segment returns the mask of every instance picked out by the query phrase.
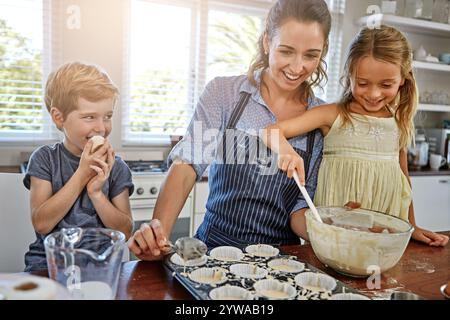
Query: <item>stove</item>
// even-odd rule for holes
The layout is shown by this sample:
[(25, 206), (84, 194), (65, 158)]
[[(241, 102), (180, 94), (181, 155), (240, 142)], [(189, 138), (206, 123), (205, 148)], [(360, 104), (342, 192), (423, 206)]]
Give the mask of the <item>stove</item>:
[(151, 161), (147, 161), (139, 160), (137, 161), (125, 161), (128, 166), (132, 172), (133, 174), (140, 173), (163, 173), (167, 171), (167, 166), (165, 161), (155, 160)]
[[(147, 222), (152, 218), (155, 205), (162, 185), (167, 175), (167, 169), (166, 162), (158, 160), (146, 161), (142, 160), (134, 161), (126, 161), (126, 163), (131, 170), (134, 187), (134, 192), (129, 196), (131, 210), (134, 223), (134, 230), (138, 229), (142, 223)], [(169, 240), (174, 241), (180, 237), (191, 236), (191, 216), (193, 213), (193, 203), (192, 196), (190, 193), (185, 205), (179, 215)]]

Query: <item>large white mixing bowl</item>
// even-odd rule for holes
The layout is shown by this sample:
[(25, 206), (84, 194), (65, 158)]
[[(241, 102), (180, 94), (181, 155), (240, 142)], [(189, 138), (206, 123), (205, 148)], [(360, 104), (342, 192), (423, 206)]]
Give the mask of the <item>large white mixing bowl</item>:
[[(394, 233), (375, 233), (348, 229), (320, 222), (315, 219), (311, 211), (307, 209), (306, 216), (306, 220), (308, 236), (315, 254), (321, 262), (341, 273), (352, 276), (361, 277), (365, 277), (372, 274), (377, 271), (383, 272), (395, 266), (403, 255), (409, 240), (413, 231), (413, 227), (407, 222), (396, 217), (378, 212), (362, 209), (355, 209), (351, 211), (364, 213), (372, 215), (374, 219), (374, 223), (395, 229), (400, 232)], [(322, 219), (330, 218), (346, 209), (339, 207), (318, 207), (318, 212)]]

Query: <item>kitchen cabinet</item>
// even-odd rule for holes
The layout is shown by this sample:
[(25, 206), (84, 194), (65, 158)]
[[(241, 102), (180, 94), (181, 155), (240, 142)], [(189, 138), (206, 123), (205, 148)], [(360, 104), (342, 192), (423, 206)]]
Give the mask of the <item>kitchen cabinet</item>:
[(450, 230), (450, 175), (443, 175), (441, 176), (421, 176), (411, 177), (411, 181), (413, 193), (413, 201), (415, 213), (416, 224), (420, 227), (434, 231), (439, 231)]
[(206, 211), (206, 204), (209, 192), (208, 182), (197, 182), (194, 187), (194, 204), (193, 217), (192, 230), (192, 234), (196, 234), (195, 233), (202, 222), (204, 218)]
[(0, 272), (21, 272), (25, 267), (24, 260), (24, 256), (28, 249), (29, 244), (35, 241), (36, 237), (31, 221), (31, 216), (29, 194), (29, 190), (22, 184), (23, 175), (19, 173), (0, 173), (0, 201), (1, 205), (0, 216)]

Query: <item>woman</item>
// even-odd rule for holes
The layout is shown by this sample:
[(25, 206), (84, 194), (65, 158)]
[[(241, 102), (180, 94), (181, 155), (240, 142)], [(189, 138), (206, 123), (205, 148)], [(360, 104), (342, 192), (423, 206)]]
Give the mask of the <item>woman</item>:
[[(200, 99), (186, 136), (170, 153), (169, 161), (172, 165), (158, 199), (150, 225), (144, 224), (129, 241), (129, 246), (139, 259), (151, 260), (159, 257), (179, 213), (196, 180), (200, 179), (209, 164), (209, 197), (206, 205), (207, 213), (196, 235), (210, 247), (225, 245), (242, 246), (251, 243), (299, 244), (299, 236), (307, 238), (306, 229), (295, 234), (290, 227), (292, 219), (303, 219), (307, 206), (294, 181), (276, 169), (276, 158), (269, 152), (261, 152), (259, 141), (254, 142), (259, 130), (274, 122), (295, 117), (324, 102), (314, 96), (312, 88), (326, 78), (324, 58), (328, 49), (328, 38), (331, 26), (331, 16), (324, 0), (279, 0), (269, 11), (264, 31), (259, 40), (259, 51), (246, 76), (216, 78), (208, 84)], [(318, 168), (321, 160), (322, 136), (318, 130), (292, 139), (290, 143), (305, 161), (306, 187), (312, 197), (315, 192)], [(214, 160), (204, 156), (212, 149), (216, 150)], [(206, 136), (213, 137), (214, 144)]]

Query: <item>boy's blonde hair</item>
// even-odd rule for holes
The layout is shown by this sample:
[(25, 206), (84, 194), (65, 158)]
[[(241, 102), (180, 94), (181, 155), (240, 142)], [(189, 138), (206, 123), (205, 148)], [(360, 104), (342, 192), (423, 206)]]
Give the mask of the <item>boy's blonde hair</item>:
[(78, 105), (78, 100), (80, 97), (92, 102), (96, 102), (105, 99), (112, 98), (115, 105), (119, 92), (117, 88), (104, 70), (97, 66), (85, 64), (80, 62), (71, 62), (63, 65), (54, 72), (49, 75), (45, 89), (45, 103), (49, 113), (51, 108), (56, 108), (62, 113), (64, 118), (71, 112), (77, 109)]
[(367, 27), (363, 28), (352, 41), (344, 68), (344, 73), (341, 80), (344, 87), (343, 95), (339, 103), (340, 110), (344, 125), (351, 123), (351, 115), (349, 110), (350, 104), (353, 100), (353, 96), (351, 90), (351, 78), (355, 71), (357, 63), (364, 57), (372, 56), (373, 58), (400, 66), (401, 74), (405, 81), (403, 85), (399, 88), (399, 92), (394, 102), (395, 106), (390, 106), (394, 113), (395, 118), (400, 131), (400, 137), (399, 146), (402, 148), (406, 147), (413, 141), (414, 127), (413, 119), (416, 112), (418, 101), (418, 92), (415, 78), (412, 67), (412, 52), (410, 44), (404, 35), (399, 31), (392, 27), (382, 25), (379, 28), (371, 29)]

